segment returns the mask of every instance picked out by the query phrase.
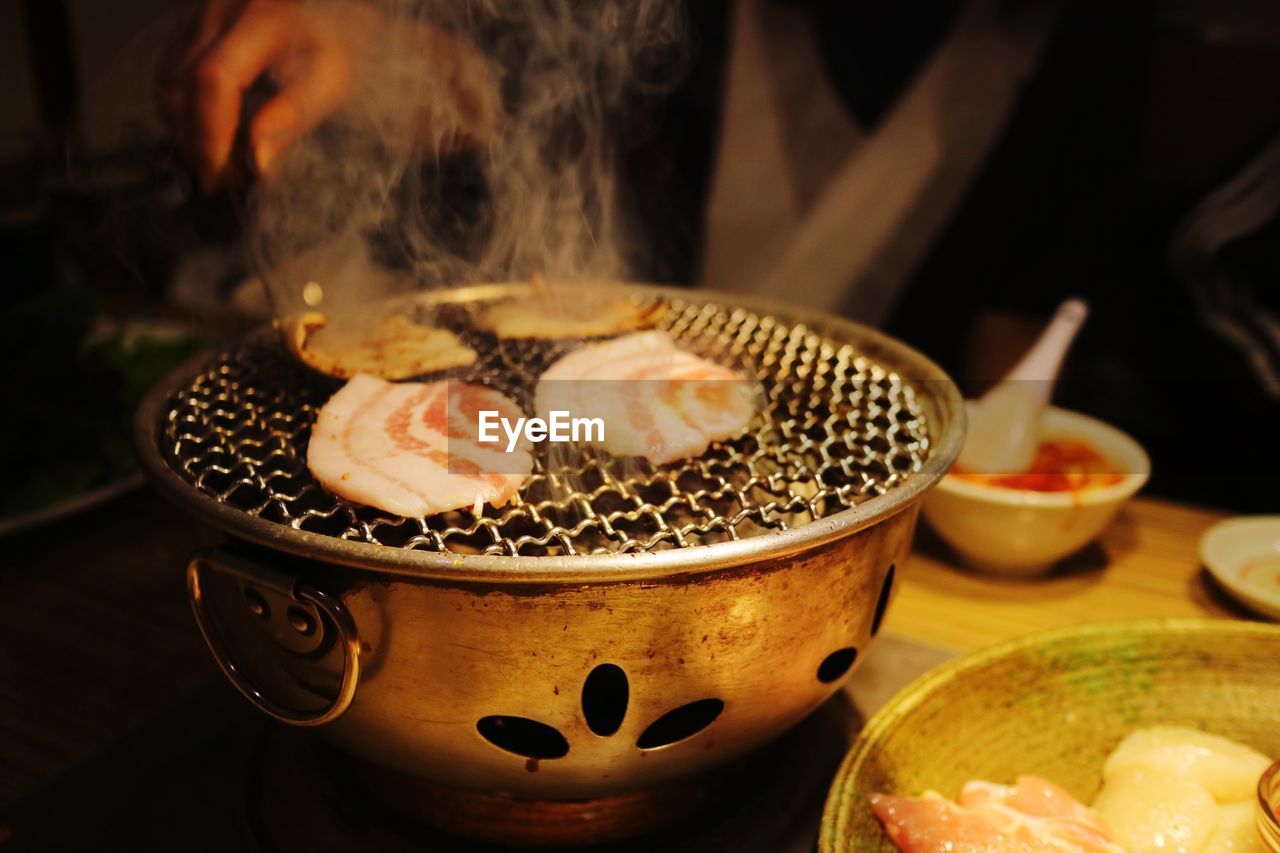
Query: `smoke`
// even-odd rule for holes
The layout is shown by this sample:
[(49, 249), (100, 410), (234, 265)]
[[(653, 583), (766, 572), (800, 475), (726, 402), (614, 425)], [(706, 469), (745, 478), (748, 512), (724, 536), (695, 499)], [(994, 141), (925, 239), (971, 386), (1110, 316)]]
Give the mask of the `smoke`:
[[(351, 33), (351, 91), (338, 113), (283, 154), (254, 192), (250, 228), (251, 257), (272, 292), (278, 314), (302, 308), (304, 286), (312, 280), (323, 285), (325, 311), (356, 298), (367, 299), (375, 277), (380, 291), (526, 279), (539, 274), (553, 281), (626, 280), (630, 241), (625, 217), (618, 207), (615, 165), (617, 147), (634, 128), (625, 117), (638, 100), (653, 96), (679, 77), (685, 61), (682, 12), (676, 0), (572, 2), (565, 0), (393, 0), (378, 3), (379, 26)], [(395, 269), (397, 282), (368, 274), (368, 266)], [(332, 1), (312, 3), (318, 15), (334, 7)]]

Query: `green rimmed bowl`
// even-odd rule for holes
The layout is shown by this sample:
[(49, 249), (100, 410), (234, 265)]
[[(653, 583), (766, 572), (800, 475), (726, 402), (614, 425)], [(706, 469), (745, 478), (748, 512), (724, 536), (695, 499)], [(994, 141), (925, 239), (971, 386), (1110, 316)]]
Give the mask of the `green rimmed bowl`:
[(903, 690), (869, 720), (841, 767), (825, 805), (819, 848), (824, 853), (895, 850), (868, 805), (868, 796), (876, 791), (914, 795), (931, 788), (951, 797), (971, 778), (1006, 783), (1026, 772), (1054, 780), (1083, 802), (1091, 802), (1100, 785), (1102, 765), (1110, 752), (1132, 729), (1159, 724), (1192, 726), (1241, 741), (1273, 757), (1280, 756), (1280, 626), (1221, 620), (1177, 619), (1098, 624), (1053, 631), (993, 647), (939, 666)]

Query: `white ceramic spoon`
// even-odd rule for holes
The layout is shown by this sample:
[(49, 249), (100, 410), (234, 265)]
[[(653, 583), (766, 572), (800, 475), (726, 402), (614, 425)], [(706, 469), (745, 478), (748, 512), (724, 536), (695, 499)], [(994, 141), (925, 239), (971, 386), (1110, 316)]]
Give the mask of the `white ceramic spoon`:
[(1039, 444), (1041, 415), (1049, 400), (1064, 356), (1087, 316), (1087, 306), (1081, 299), (1071, 299), (1062, 304), (1039, 339), (1003, 379), (978, 401), (968, 401), (968, 427), (966, 440), (957, 463), (967, 471), (978, 473), (1017, 473), (1025, 471), (1032, 465)]

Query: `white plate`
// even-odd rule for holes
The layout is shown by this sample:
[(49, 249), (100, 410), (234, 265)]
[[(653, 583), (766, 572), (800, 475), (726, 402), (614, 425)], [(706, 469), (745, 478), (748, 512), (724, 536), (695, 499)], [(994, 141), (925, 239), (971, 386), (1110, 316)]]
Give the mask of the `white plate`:
[(1214, 525), (1205, 532), (1200, 541), (1200, 558), (1214, 577), (1235, 599), (1260, 614), (1280, 622), (1280, 516), (1256, 516), (1229, 519)]

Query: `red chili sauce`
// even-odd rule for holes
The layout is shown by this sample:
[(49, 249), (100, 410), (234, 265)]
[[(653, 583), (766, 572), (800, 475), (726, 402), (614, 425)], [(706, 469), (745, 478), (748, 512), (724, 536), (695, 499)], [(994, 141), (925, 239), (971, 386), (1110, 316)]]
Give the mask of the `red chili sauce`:
[(980, 474), (966, 471), (957, 466), (950, 473), (963, 479), (1004, 488), (1045, 492), (1068, 492), (1114, 484), (1123, 480), (1123, 475), (1115, 471), (1107, 459), (1085, 442), (1070, 440), (1043, 441), (1038, 448), (1031, 468), (1025, 472), (1014, 474)]

